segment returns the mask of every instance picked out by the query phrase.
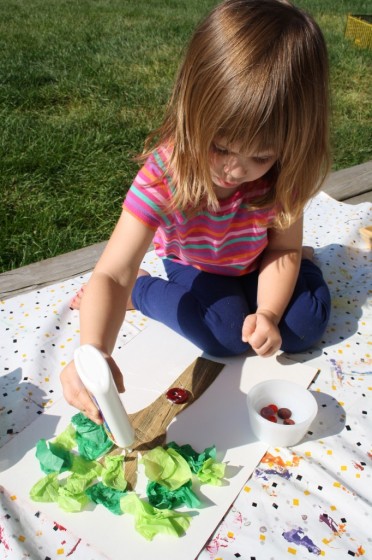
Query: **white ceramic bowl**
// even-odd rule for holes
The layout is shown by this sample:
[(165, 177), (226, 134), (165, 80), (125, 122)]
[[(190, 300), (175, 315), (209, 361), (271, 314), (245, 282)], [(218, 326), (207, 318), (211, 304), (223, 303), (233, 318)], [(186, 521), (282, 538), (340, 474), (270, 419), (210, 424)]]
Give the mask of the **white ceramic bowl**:
[[(318, 409), (316, 400), (310, 391), (302, 387), (296, 383), (284, 380), (273, 379), (259, 383), (252, 387), (248, 393), (247, 397), (247, 401), (250, 423), (253, 432), (258, 439), (275, 446), (286, 447), (295, 445), (301, 441), (306, 434), (316, 416)], [(295, 424), (291, 425), (285, 425), (282, 423), (276, 423), (266, 419), (261, 416), (260, 412), (262, 408), (271, 404), (275, 404), (279, 408), (287, 408), (291, 410), (292, 414), (291, 418), (294, 420)]]

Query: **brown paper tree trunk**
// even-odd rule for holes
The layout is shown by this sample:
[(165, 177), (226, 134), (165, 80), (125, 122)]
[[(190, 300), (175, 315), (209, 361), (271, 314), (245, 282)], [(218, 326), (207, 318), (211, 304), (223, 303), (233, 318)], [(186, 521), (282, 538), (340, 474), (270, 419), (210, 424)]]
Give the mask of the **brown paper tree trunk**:
[(198, 399), (217, 377), (223, 368), (223, 364), (199, 357), (184, 371), (170, 387), (186, 389), (190, 394), (189, 399), (184, 404), (175, 404), (169, 401), (166, 396), (167, 390), (150, 405), (143, 409), (129, 416), (135, 431), (135, 440), (131, 450), (125, 456), (125, 474), (129, 489), (135, 489), (137, 477), (138, 452), (143, 454), (157, 446), (165, 444), (166, 438), (166, 431), (173, 418)]

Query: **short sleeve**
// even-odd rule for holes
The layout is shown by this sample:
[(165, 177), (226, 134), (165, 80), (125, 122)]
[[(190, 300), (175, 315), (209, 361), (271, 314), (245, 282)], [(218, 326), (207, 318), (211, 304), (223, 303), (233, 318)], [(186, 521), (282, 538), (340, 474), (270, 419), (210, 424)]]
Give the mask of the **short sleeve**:
[(152, 229), (156, 230), (160, 226), (168, 223), (167, 212), (171, 192), (167, 177), (162, 168), (164, 163), (160, 158), (158, 152), (150, 155), (143, 166), (139, 171), (126, 195), (123, 205), (123, 209), (129, 212)]

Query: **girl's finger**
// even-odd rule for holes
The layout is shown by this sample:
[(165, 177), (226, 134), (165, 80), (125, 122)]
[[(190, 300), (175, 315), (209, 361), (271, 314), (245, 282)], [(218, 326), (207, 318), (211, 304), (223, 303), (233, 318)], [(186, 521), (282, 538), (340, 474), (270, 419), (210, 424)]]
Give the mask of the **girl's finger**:
[(256, 315), (252, 314), (247, 316), (244, 321), (242, 331), (242, 338), (243, 342), (245, 342), (249, 343), (249, 339), (250, 337), (254, 332), (256, 327), (257, 319)]
[(95, 423), (100, 424), (103, 422), (101, 414), (99, 410), (86, 390), (79, 392), (79, 398), (74, 406), (80, 410), (86, 416)]
[(123, 393), (125, 390), (123, 378), (123, 376), (119, 368), (115, 362), (110, 356), (108, 360), (112, 375), (119, 393)]
[(251, 344), (252, 347), (256, 354), (260, 356), (265, 356), (268, 351), (269, 353), (270, 347), (271, 349), (271, 344), (269, 340), (265, 340), (265, 342), (259, 345), (255, 346)]

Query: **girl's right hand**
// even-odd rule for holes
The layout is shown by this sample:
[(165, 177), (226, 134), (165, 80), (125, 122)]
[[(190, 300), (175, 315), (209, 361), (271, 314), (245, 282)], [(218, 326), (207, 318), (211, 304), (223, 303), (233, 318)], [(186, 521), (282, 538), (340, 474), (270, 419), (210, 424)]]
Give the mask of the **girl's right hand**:
[[(92, 421), (98, 424), (102, 424), (103, 422), (101, 415), (99, 411), (82, 382), (76, 370), (74, 361), (71, 361), (62, 371), (60, 375), (64, 398), (71, 405), (79, 410)], [(120, 370), (114, 360), (110, 357), (106, 357), (119, 393), (124, 391), (123, 377)]]
[(275, 318), (274, 314), (268, 311), (257, 310), (256, 313), (248, 315), (245, 319), (242, 331), (242, 340), (250, 345), (257, 355), (264, 357), (268, 357), (274, 355), (280, 348), (282, 341), (279, 329), (277, 325), (278, 322)]

